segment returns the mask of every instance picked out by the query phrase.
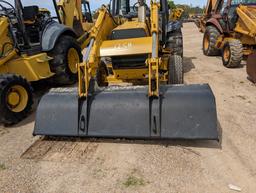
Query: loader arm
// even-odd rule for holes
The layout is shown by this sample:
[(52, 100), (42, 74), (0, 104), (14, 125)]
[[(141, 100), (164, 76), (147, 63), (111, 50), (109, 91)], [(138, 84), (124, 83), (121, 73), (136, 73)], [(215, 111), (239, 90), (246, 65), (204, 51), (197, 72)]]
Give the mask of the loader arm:
[(256, 37), (256, 14), (254, 10), (253, 11), (248, 8), (248, 6), (246, 6), (240, 5), (236, 10), (239, 17), (235, 30), (236, 31), (245, 35), (247, 35), (253, 38)]
[(158, 54), (159, 48), (159, 15), (158, 11), (159, 9), (159, 5), (156, 3), (152, 3), (151, 6), (151, 23), (152, 43), (152, 53), (151, 58), (148, 59), (146, 63), (148, 64), (149, 72), (149, 88), (148, 93), (149, 91), (149, 96), (153, 96), (158, 97), (159, 95), (159, 65), (161, 64), (161, 60), (159, 58), (159, 52)]
[(17, 55), (16, 51), (14, 47), (14, 44), (10, 36), (9, 31), (9, 25), (8, 18), (3, 16), (1, 17), (0, 18), (0, 72), (1, 70), (1, 66), (5, 64), (6, 62), (10, 60), (15, 56)]
[(72, 1), (61, 0), (57, 3), (58, 7), (58, 10), (60, 15), (61, 21), (64, 24), (72, 28), (73, 26), (73, 20), (75, 19), (73, 19), (75, 15), (75, 11), (73, 10), (77, 9), (77, 6), (78, 0)]
[(99, 67), (100, 57), (99, 51), (102, 41), (106, 40), (111, 31), (116, 25), (115, 23), (109, 14), (107, 9), (106, 7), (102, 7), (99, 11), (99, 15), (95, 23), (95, 24), (91, 30), (89, 40), (89, 46), (86, 48), (85, 53), (83, 57), (83, 63), (78, 64), (78, 88), (79, 96), (82, 97), (86, 97), (88, 96), (89, 84), (92, 78), (96, 76), (98, 65)]
[[(79, 64), (78, 68), (79, 86), (79, 97), (87, 97), (89, 93), (90, 87), (90, 81), (95, 78), (100, 61), (100, 47), (103, 41), (106, 40), (111, 31), (116, 27), (114, 20), (109, 14), (107, 8), (103, 7), (99, 11), (99, 15), (94, 27), (92, 29), (90, 33), (90, 39), (89, 37), (90, 42), (88, 48), (87, 48), (83, 58), (83, 63)], [(159, 4), (155, 2), (151, 4), (151, 27), (152, 51), (151, 56), (146, 61), (148, 68), (148, 96), (159, 97), (159, 66), (161, 65), (161, 61), (159, 57), (159, 19), (158, 21), (159, 15)]]
[(59, 12), (61, 22), (65, 25), (69, 27), (74, 29), (76, 31), (77, 35), (82, 36), (78, 41), (79, 41), (83, 48), (86, 46), (86, 42), (85, 44), (87, 34), (93, 25), (93, 22), (89, 2), (86, 0), (68, 0), (70, 1), (64, 0), (59, 0), (57, 4), (58, 10), (58, 14)]

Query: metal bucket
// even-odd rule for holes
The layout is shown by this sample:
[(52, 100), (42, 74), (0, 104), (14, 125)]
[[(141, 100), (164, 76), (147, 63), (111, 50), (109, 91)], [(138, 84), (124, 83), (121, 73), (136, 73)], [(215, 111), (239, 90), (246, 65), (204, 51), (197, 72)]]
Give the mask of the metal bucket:
[(151, 139), (204, 139), (219, 140), (217, 124), (216, 106), (214, 96), (209, 86), (206, 84), (202, 85), (188, 85), (160, 86), (160, 98), (147, 98), (148, 89), (146, 86), (118, 88), (119, 87), (109, 87), (99, 91), (85, 100), (79, 99), (76, 90), (60, 92), (52, 91), (43, 97), (38, 107), (34, 132), (34, 135), (61, 136), (96, 137), (113, 138)]

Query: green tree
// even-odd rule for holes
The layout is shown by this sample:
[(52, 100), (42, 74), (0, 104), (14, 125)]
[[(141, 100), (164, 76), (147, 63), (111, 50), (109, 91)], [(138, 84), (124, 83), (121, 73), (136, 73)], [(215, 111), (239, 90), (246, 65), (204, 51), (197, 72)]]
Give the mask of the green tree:
[(168, 0), (168, 3), (169, 9), (175, 9), (176, 7), (176, 6), (173, 0)]

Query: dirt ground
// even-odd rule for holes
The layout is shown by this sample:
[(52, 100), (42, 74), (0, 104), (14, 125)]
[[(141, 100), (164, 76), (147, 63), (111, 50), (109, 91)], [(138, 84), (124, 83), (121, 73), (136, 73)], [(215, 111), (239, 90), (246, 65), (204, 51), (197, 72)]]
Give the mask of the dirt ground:
[(222, 129), (222, 143), (203, 141), (182, 141), (156, 142), (113, 140), (86, 140), (82, 139), (64, 140), (44, 140), (32, 136), (35, 114), (33, 114), (21, 123), (16, 126), (9, 128), (0, 127), (0, 193), (82, 193), (124, 192), (185, 193), (227, 193), (235, 192), (227, 185), (232, 184), (242, 188), (241, 192), (252, 193), (256, 192), (256, 106), (256, 89), (253, 84), (247, 81), (245, 67), (236, 69), (227, 69), (222, 66), (221, 57), (207, 57), (202, 54), (201, 46), (202, 36), (193, 23), (185, 24), (183, 29), (185, 49), (184, 56), (185, 64), (185, 83), (209, 83), (216, 97), (218, 116), (219, 122)]

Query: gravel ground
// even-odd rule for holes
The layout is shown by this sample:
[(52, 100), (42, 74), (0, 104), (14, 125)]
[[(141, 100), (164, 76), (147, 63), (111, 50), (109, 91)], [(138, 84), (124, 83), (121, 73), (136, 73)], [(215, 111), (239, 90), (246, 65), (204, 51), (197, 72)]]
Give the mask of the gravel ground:
[(229, 183), (242, 188), (241, 192), (254, 193), (256, 189), (256, 130), (255, 126), (256, 114), (256, 87), (246, 79), (245, 68), (227, 69), (222, 66), (221, 57), (207, 57), (202, 54), (201, 47), (202, 36), (193, 23), (187, 23), (183, 27), (185, 50), (184, 54), (185, 66), (185, 83), (203, 83), (208, 82), (212, 88), (216, 98), (219, 122), (222, 129), (222, 143), (203, 141), (182, 141), (156, 142), (112, 140), (91, 140), (73, 139), (69, 140), (61, 139), (41, 139), (32, 136), (35, 115), (33, 114), (21, 123), (11, 128), (0, 127), (0, 193), (74, 193), (85, 192), (89, 193), (116, 192), (144, 192), (215, 193), (230, 193), (235, 191), (229, 188)]

